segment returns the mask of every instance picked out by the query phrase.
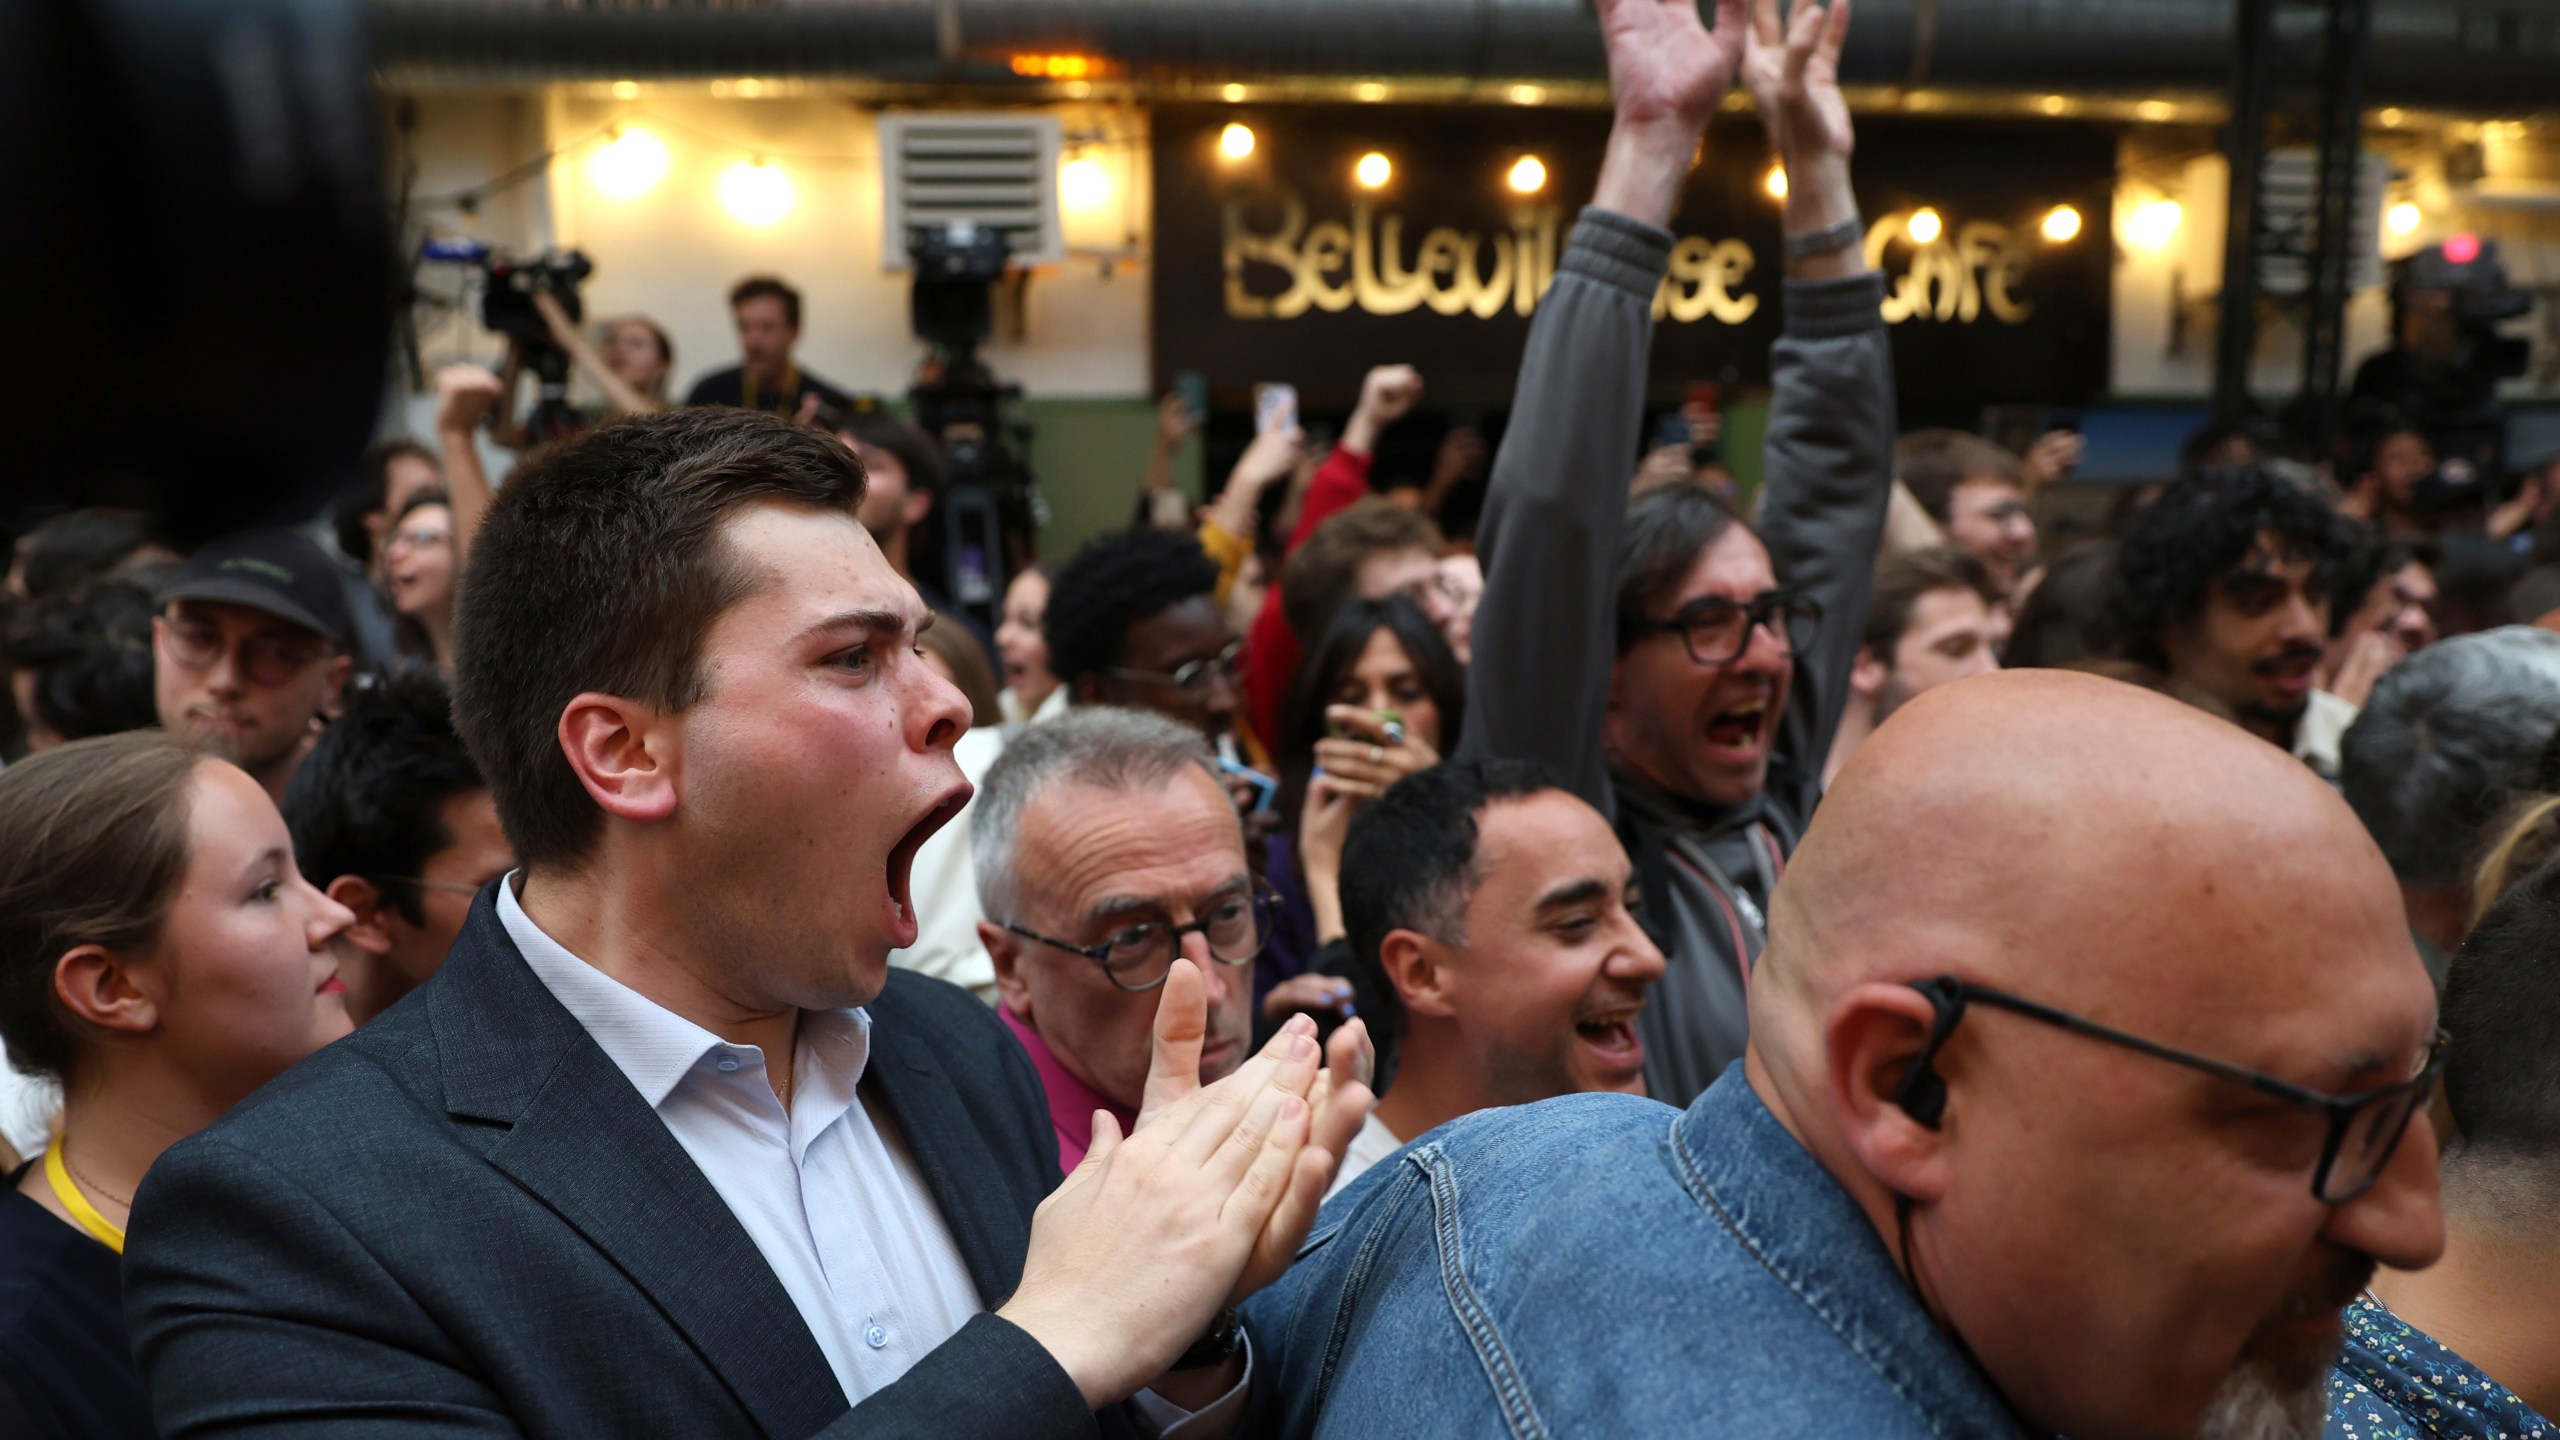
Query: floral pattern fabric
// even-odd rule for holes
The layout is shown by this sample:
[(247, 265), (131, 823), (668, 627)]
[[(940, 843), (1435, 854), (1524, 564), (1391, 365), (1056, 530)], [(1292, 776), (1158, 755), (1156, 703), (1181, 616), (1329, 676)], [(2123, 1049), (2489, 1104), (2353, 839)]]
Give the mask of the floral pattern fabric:
[(2327, 1381), (2329, 1408), (2325, 1440), (2560, 1440), (2560, 1430), (2505, 1387), (2367, 1295), (2344, 1311), (2345, 1346)]

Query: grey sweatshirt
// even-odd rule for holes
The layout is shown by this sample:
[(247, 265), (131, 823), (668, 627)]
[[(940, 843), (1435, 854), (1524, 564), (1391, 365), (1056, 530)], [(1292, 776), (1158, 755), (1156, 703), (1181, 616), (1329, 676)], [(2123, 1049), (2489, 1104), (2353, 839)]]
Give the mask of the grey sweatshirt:
[(1683, 1106), (1744, 1052), (1746, 973), (1764, 945), (1768, 892), (1812, 813), (1824, 757), (1839, 723), (1865, 617), (1888, 502), (1896, 421), (1880, 276), (1784, 284), (1784, 333), (1774, 347), (1761, 534), (1781, 583), (1819, 600), (1824, 617), (1818, 640), (1799, 656), (1765, 791), (1739, 807), (1707, 807), (1649, 790), (1608, 765), (1601, 739), (1614, 655), (1616, 566), (1645, 393), (1652, 302), (1675, 238), (1661, 229), (1602, 209), (1585, 209), (1532, 325), (1510, 423), (1493, 474), (1477, 541), (1487, 584), (1475, 621), (1466, 732), (1458, 754), (1533, 759), (1612, 819), (1629, 848), (1669, 964), (1639, 1023), (1653, 1096)]

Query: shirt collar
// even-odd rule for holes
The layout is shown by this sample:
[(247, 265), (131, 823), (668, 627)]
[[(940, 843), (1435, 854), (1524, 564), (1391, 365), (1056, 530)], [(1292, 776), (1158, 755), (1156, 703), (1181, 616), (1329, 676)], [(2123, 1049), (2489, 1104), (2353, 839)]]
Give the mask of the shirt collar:
[(1723, 1225), (1827, 1326), (1947, 1432), (1981, 1436), (2019, 1436), (2019, 1421), (1976, 1368), (1914, 1298), (1873, 1225), (1844, 1189), (1778, 1121), (1735, 1063), (1684, 1112), (1674, 1131), (1675, 1160), (1683, 1182), (1715, 1221)]
[[(694, 1069), (715, 1052), (752, 1051), (754, 1046), (732, 1046), (717, 1035), (648, 999), (567, 950), (532, 921), (517, 898), (518, 871), (498, 887), (497, 917), (535, 975), (592, 1038), (653, 1109), (658, 1109)], [(812, 1136), (854, 1102), (859, 1079), (867, 1065), (870, 1016), (860, 1008), (802, 1012), (794, 1079), (801, 1093), (793, 1109), (795, 1150), (805, 1145), (804, 1128)]]
[(1081, 1150), (1091, 1148), (1092, 1116), (1096, 1110), (1108, 1111), (1119, 1123), (1124, 1135), (1135, 1129), (1135, 1114), (1091, 1088), (1060, 1061), (1035, 1030), (1006, 1007), (999, 1007), (999, 1015), (1026, 1051), (1043, 1086), (1049, 1105), (1055, 1130)]

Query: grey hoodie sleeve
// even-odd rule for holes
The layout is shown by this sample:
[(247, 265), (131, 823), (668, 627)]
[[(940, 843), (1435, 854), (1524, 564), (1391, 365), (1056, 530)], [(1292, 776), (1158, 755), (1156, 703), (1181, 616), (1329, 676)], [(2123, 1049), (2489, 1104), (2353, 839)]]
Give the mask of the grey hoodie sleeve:
[(1821, 605), (1824, 616), (1818, 639), (1799, 661), (1780, 745), (1808, 775), (1818, 776), (1846, 705), (1849, 676), (1859, 651), (1890, 494), (1897, 422), (1888, 332), (1880, 313), (1883, 277), (1870, 273), (1833, 280), (1785, 282), (1785, 333), (1772, 349), (1773, 394), (1765, 448), (1765, 492), (1758, 528), (1781, 584), (1809, 595)]
[(1477, 541), (1487, 583), (1474, 623), (1466, 724), (1457, 755), (1532, 760), (1607, 815), (1613, 812), (1601, 740), (1613, 661), (1615, 567), (1642, 416), (1654, 300), (1674, 239), (1668, 232), (1613, 212), (1586, 207), (1535, 316), (1518, 379), (1514, 409), (1492, 473)]

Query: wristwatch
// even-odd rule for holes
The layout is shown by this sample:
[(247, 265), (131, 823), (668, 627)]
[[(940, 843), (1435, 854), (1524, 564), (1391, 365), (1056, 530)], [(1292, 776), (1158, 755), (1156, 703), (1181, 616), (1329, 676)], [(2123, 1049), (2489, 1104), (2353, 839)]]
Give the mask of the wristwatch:
[(1784, 240), (1786, 258), (1799, 260), (1812, 258), (1842, 249), (1858, 241), (1863, 234), (1863, 221), (1853, 215), (1834, 224), (1815, 231), (1787, 235)]
[(1207, 1332), (1171, 1364), (1171, 1370), (1178, 1371), (1215, 1367), (1223, 1364), (1241, 1349), (1242, 1333), (1236, 1310), (1230, 1308), (1221, 1312)]

